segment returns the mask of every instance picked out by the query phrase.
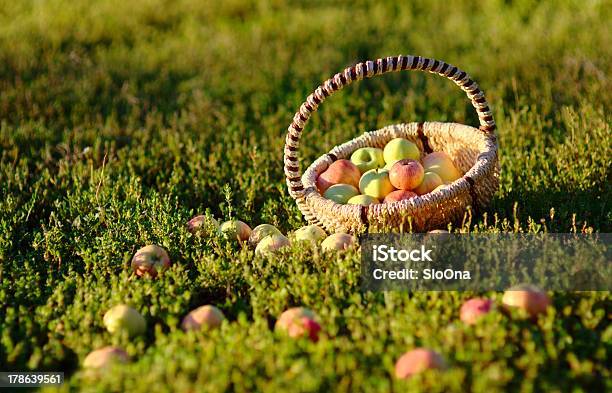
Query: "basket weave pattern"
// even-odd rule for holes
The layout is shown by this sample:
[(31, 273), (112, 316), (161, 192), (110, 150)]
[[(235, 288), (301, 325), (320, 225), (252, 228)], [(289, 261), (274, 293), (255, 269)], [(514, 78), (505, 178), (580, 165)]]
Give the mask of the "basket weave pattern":
[[(494, 120), (483, 92), (467, 73), (442, 61), (416, 56), (404, 56), (400, 55), (356, 64), (324, 82), (306, 100), (300, 107), (288, 129), (284, 151), (284, 169), (290, 194), (309, 223), (316, 224), (331, 232), (359, 233), (366, 230), (384, 227), (399, 230), (425, 231), (443, 226), (464, 216), (467, 206), (477, 209), (487, 204), (499, 185), (499, 168)], [(391, 125), (376, 131), (369, 132), (336, 147), (313, 162), (302, 176), (297, 154), (302, 131), (310, 116), (327, 97), (352, 82), (377, 75), (402, 70), (419, 70), (431, 72), (450, 79), (466, 93), (478, 114), (480, 125), (479, 129), (456, 123), (425, 122)], [(368, 205), (341, 205), (321, 196), (316, 187), (316, 179), (333, 161), (343, 158), (349, 158), (352, 152), (361, 147), (383, 147), (387, 142), (396, 137), (406, 138), (418, 146), (422, 156), (433, 151), (444, 151), (452, 158), (455, 164), (465, 175), (451, 184), (437, 191), (399, 202)]]

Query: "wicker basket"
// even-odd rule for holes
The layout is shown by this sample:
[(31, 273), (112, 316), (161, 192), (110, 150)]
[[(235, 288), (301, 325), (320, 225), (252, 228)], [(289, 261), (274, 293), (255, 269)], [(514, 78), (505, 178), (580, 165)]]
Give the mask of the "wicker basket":
[[(290, 194), (309, 223), (318, 225), (330, 232), (360, 233), (366, 231), (385, 229), (420, 232), (442, 227), (465, 216), (469, 206), (475, 212), (488, 203), (499, 186), (499, 168), (494, 120), (483, 92), (467, 73), (442, 61), (416, 56), (399, 56), (357, 63), (327, 80), (312, 93), (300, 107), (288, 129), (284, 151), (284, 169)], [(418, 70), (431, 72), (449, 78), (466, 93), (478, 114), (480, 127), (476, 128), (462, 124), (433, 122), (398, 124), (367, 133), (336, 147), (313, 162), (302, 175), (297, 155), (302, 131), (310, 116), (327, 97), (354, 81), (399, 70)], [(316, 187), (317, 176), (325, 170), (334, 160), (350, 157), (352, 152), (361, 147), (383, 147), (387, 142), (396, 137), (402, 137), (416, 143), (423, 155), (433, 151), (444, 151), (451, 157), (464, 176), (443, 188), (421, 196), (397, 202), (368, 205), (342, 205), (321, 196)]]

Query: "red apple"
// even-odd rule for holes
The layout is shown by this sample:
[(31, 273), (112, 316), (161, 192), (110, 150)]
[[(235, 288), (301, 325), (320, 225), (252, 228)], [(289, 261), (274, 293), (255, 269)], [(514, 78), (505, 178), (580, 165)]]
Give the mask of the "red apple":
[(424, 170), (422, 165), (418, 161), (410, 159), (403, 159), (394, 164), (389, 172), (389, 178), (391, 183), (395, 188), (403, 190), (412, 190), (419, 186), (423, 180), (424, 174)]
[(83, 367), (89, 369), (100, 369), (105, 368), (114, 363), (125, 363), (129, 361), (129, 356), (124, 350), (118, 347), (108, 346), (93, 351), (87, 355), (83, 362)]
[(317, 188), (322, 195), (331, 186), (335, 184), (348, 184), (358, 188), (361, 175), (361, 173), (357, 166), (350, 161), (345, 159), (341, 159), (334, 162), (322, 173), (317, 177)]
[(388, 194), (384, 199), (383, 203), (391, 203), (395, 202), (409, 199), (417, 196), (417, 194), (411, 191), (405, 190), (397, 190)]
[(547, 307), (550, 306), (551, 302), (547, 294), (536, 286), (523, 284), (511, 288), (505, 291), (502, 300), (504, 307), (509, 308), (517, 308), (523, 310), (533, 318), (537, 316), (538, 314), (546, 312)]
[(321, 329), (320, 325), (316, 320), (316, 314), (312, 311), (303, 307), (294, 307), (283, 312), (275, 324), (275, 330), (286, 333), (290, 337), (294, 338), (307, 337), (314, 342), (318, 341), (318, 335)]
[(155, 245), (147, 245), (147, 246), (140, 248), (135, 254), (131, 262), (131, 266), (132, 268), (138, 276), (149, 276), (154, 278), (158, 276), (158, 274), (169, 267), (171, 263), (168, 254), (162, 247)]
[(445, 369), (445, 362), (441, 355), (436, 352), (435, 351), (423, 348), (417, 348), (402, 355), (397, 361), (395, 367), (395, 373), (397, 378), (402, 379), (407, 379), (414, 375), (430, 369)]
[(184, 331), (203, 329), (212, 330), (219, 327), (225, 318), (222, 312), (216, 307), (212, 305), (204, 305), (193, 310), (186, 315), (183, 320), (181, 325)]
[(461, 321), (465, 323), (470, 325), (475, 324), (478, 320), (480, 318), (488, 313), (492, 310), (493, 303), (491, 299), (478, 298), (474, 298), (465, 302), (462, 306), (460, 310), (460, 317)]
[[(204, 228), (206, 223), (207, 219), (205, 215), (199, 215), (194, 217), (187, 222), (187, 228), (191, 233), (195, 233)], [(220, 227), (219, 226), (218, 222), (212, 217), (210, 217), (210, 223), (216, 228)]]

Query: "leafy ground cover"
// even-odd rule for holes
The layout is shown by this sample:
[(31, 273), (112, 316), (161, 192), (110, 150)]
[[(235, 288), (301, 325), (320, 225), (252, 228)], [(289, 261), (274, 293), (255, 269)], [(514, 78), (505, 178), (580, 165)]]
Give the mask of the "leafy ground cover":
[[(551, 293), (554, 308), (533, 323), (494, 313), (475, 328), (458, 323), (458, 308), (471, 294), (453, 292), (361, 293), (358, 251), (329, 257), (298, 245), (275, 257), (261, 258), (213, 234), (193, 237), (184, 226), (189, 217), (207, 211), (220, 220), (235, 216), (250, 224), (271, 223), (288, 233), (304, 223), (286, 190), (282, 170), (283, 135), (297, 107), (311, 90), (330, 75), (359, 60), (399, 54), (416, 54), (443, 59), (468, 71), (486, 92), (497, 120), (502, 172), (500, 190), (486, 212), (453, 229), (468, 232), (610, 232), (611, 98), (610, 72), (611, 6), (601, 1), (549, 2), (515, 1), (467, 2), (366, 2), (318, 1), (302, 3), (239, 1), (17, 1), (0, 0), (0, 370), (64, 370), (70, 379), (62, 389), (105, 391), (284, 391), (421, 391), (603, 391), (610, 388), (610, 292)], [(466, 98), (449, 82), (430, 75), (405, 73), (364, 81), (329, 99), (310, 123), (303, 137), (302, 160), (307, 164), (333, 146), (363, 132), (398, 122), (437, 120), (477, 124)], [(270, 329), (279, 313), (296, 304), (317, 310), (325, 333), (319, 343), (285, 340)], [(405, 351), (416, 346), (432, 347), (444, 355), (451, 367), (444, 373), (427, 373), (407, 382), (393, 379), (393, 363)], [(143, 313), (149, 324), (148, 335), (131, 340), (108, 335), (101, 322), (104, 312), (118, 302), (128, 302)], [(175, 265), (156, 281), (135, 279), (128, 264), (135, 250), (151, 242), (166, 247)], [(90, 350), (109, 344), (122, 345), (133, 361), (92, 382), (79, 371), (79, 364)], [(178, 323), (189, 310), (206, 303), (217, 304), (229, 321), (213, 333), (182, 333)], [(501, 293), (488, 293), (499, 302)]]

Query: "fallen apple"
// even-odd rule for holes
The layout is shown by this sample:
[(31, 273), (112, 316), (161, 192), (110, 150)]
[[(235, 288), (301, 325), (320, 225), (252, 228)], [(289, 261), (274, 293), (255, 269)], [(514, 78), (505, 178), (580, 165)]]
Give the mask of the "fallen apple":
[(317, 243), (326, 237), (326, 233), (323, 229), (316, 225), (310, 225), (300, 228), (294, 232), (294, 237), (295, 241), (303, 241), (308, 242)]
[(403, 159), (407, 159), (419, 160), (420, 156), (420, 152), (417, 146), (413, 143), (403, 138), (395, 138), (388, 142), (384, 148), (383, 152), (384, 160), (386, 164), (390, 164)]
[(146, 331), (146, 322), (142, 315), (135, 309), (129, 306), (121, 304), (113, 307), (106, 312), (103, 318), (103, 322), (107, 330), (112, 334), (120, 334), (124, 332), (131, 337), (142, 334)]
[(335, 161), (322, 173), (317, 177), (317, 186), (318, 190), (322, 195), (330, 187), (335, 184), (348, 184), (356, 187), (358, 186), (361, 173), (358, 167), (350, 161), (345, 159), (342, 159)]
[[(188, 231), (192, 233), (196, 233), (206, 225), (207, 219), (207, 215), (199, 215), (194, 217), (187, 222), (187, 227)], [(211, 216), (209, 221), (212, 226), (217, 229), (219, 228), (218, 222)]]
[(193, 330), (203, 330), (201, 329), (212, 330), (218, 328), (225, 318), (222, 312), (216, 307), (212, 305), (204, 305), (193, 310), (186, 315), (182, 321), (181, 328), (186, 331)]
[(433, 350), (422, 348), (418, 348), (403, 354), (397, 361), (395, 367), (395, 374), (398, 379), (406, 379), (416, 374), (433, 369), (442, 369), (446, 368), (445, 362), (442, 356)]
[(248, 243), (251, 247), (255, 248), (260, 241), (264, 238), (271, 235), (276, 234), (283, 234), (276, 227), (270, 224), (260, 224), (252, 230), (250, 236), (249, 234)]
[(390, 181), (389, 175), (389, 171), (382, 169), (371, 169), (363, 174), (359, 183), (359, 189), (361, 194), (368, 195), (379, 200), (384, 199), (385, 196), (394, 190), (393, 186)]
[(438, 152), (434, 152), (427, 155), (422, 159), (423, 166), (426, 172), (433, 172), (437, 173), (444, 183), (455, 181), (461, 177), (461, 174), (454, 164), (451, 158), (445, 152), (439, 151)]
[(391, 203), (409, 199), (412, 198), (417, 197), (417, 194), (411, 191), (407, 190), (395, 190), (387, 195), (384, 199), (383, 203)]
[(502, 299), (502, 303), (506, 309), (517, 308), (527, 313), (530, 317), (535, 318), (538, 314), (545, 313), (551, 303), (550, 299), (546, 293), (534, 285), (523, 284), (511, 288), (505, 291)]
[(321, 243), (321, 247), (323, 251), (331, 251), (336, 250), (340, 251), (345, 250), (352, 246), (355, 242), (354, 236), (344, 233), (336, 233), (329, 236)]
[(346, 204), (348, 200), (355, 196), (359, 194), (359, 190), (355, 187), (351, 185), (347, 184), (335, 184), (328, 188), (325, 192), (323, 196), (328, 199), (332, 200), (337, 203), (342, 204)]
[(355, 150), (351, 156), (351, 160), (359, 169), (363, 173), (376, 168), (383, 167), (385, 164), (385, 162), (383, 154), (383, 150), (378, 148), (368, 147), (363, 147)]
[(478, 298), (474, 298), (465, 302), (462, 306), (460, 310), (460, 320), (465, 323), (471, 325), (475, 324), (480, 318), (487, 314), (492, 310), (493, 304), (491, 299)]
[(414, 189), (414, 192), (419, 195), (423, 195), (430, 192), (434, 191), (438, 187), (444, 184), (442, 180), (438, 174), (434, 172), (425, 172), (421, 184)]
[(290, 242), (288, 238), (281, 234), (272, 234), (262, 239), (258, 244), (255, 250), (255, 255), (268, 255), (273, 253), (282, 248), (290, 245)]
[(221, 234), (228, 239), (236, 239), (241, 242), (247, 242), (252, 231), (250, 227), (245, 223), (239, 220), (230, 220), (222, 223), (219, 229)]
[(281, 314), (275, 325), (275, 331), (284, 333), (293, 338), (307, 337), (314, 342), (318, 341), (319, 335), (321, 328), (320, 324), (316, 321), (317, 317), (315, 313), (311, 310), (303, 307), (296, 307), (287, 310)]
[(115, 363), (126, 363), (130, 360), (128, 354), (121, 348), (112, 346), (108, 346), (93, 351), (88, 354), (83, 361), (83, 367), (90, 369), (98, 369), (105, 368)]
[(394, 164), (389, 172), (389, 180), (393, 187), (403, 190), (413, 190), (420, 185), (423, 180), (424, 174), (424, 170), (422, 166), (418, 161), (410, 159), (403, 159)]
[(371, 196), (367, 195), (360, 194), (355, 196), (351, 198), (347, 201), (347, 204), (361, 205), (365, 205), (378, 204), (379, 200)]
[(162, 247), (155, 245), (147, 245), (147, 246), (140, 248), (133, 257), (131, 263), (131, 267), (138, 276), (149, 276), (154, 278), (158, 276), (158, 274), (169, 268), (171, 264), (170, 259), (166, 251)]

